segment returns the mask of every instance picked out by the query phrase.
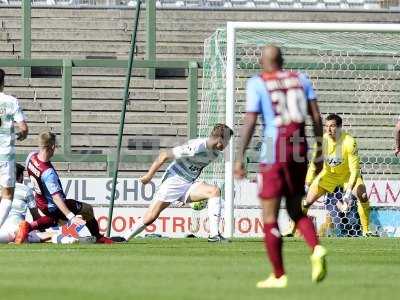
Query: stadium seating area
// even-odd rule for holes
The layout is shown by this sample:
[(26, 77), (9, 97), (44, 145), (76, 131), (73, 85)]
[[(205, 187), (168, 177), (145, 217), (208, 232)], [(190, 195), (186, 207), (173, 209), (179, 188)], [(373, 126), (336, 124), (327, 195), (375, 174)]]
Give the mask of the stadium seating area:
[[(84, 9), (53, 9), (38, 8), (32, 10), (32, 58), (56, 58), (71, 57), (76, 58), (105, 57), (126, 59), (128, 54), (132, 20), (132, 10)], [(202, 57), (204, 39), (218, 28), (223, 26), (227, 20), (250, 20), (254, 21), (277, 20), (308, 21), (363, 21), (374, 22), (396, 21), (397, 14), (358, 12), (344, 12), (333, 15), (328, 12), (264, 11), (221, 11), (159, 10), (157, 14), (157, 58), (189, 58), (201, 61)], [(72, 146), (74, 150), (90, 151), (108, 153), (116, 144), (124, 77), (124, 71), (120, 69), (82, 69), (74, 69), (73, 82)], [(187, 86), (186, 77), (166, 78), (153, 81), (145, 78), (145, 70), (135, 70), (130, 95), (124, 141), (124, 151), (134, 154), (136, 150), (128, 150), (129, 139), (139, 136), (158, 136), (160, 147), (171, 147), (186, 139), (187, 129)], [(32, 135), (23, 145), (24, 150), (32, 149), (35, 144), (34, 134), (45, 128), (51, 128), (60, 133), (61, 119), (61, 78), (40, 78), (20, 79), (20, 69), (6, 67), (6, 72), (11, 76), (6, 80), (7, 90), (19, 97), (30, 121)], [(21, 31), (20, 8), (1, 8), (0, 13), (0, 58), (19, 58), (21, 47)], [(371, 151), (390, 151), (392, 144), (392, 127), (395, 116), (392, 112), (382, 115), (380, 122), (388, 125), (369, 138), (360, 128), (360, 146), (370, 145)], [(70, 176), (89, 175), (106, 175), (106, 163), (81, 163), (59, 163), (62, 173)], [(124, 175), (137, 175), (143, 173), (149, 164), (121, 164)], [(142, 60), (144, 56), (144, 20), (142, 19), (138, 38), (137, 57)], [(365, 129), (376, 121), (376, 116), (368, 117), (364, 114), (359, 116)], [(357, 112), (357, 106), (347, 104), (339, 106), (347, 113)], [(332, 105), (329, 101), (330, 97), (321, 97), (321, 109)], [(322, 82), (321, 90), (328, 90), (326, 84)]]
[[(373, 0), (228, 0), (191, 0), (185, 1), (165, 0), (157, 1), (158, 7), (170, 7), (193, 8), (201, 7), (208, 8), (231, 8), (236, 9), (269, 8), (287, 8), (302, 9), (300, 8), (309, 9), (377, 9), (391, 7), (392, 5), (386, 5), (385, 1)], [(135, 1), (130, 1), (128, 4), (134, 5)]]
[[(156, 5), (160, 8), (187, 8), (191, 9), (196, 8), (211, 9), (209, 8), (230, 9), (261, 9), (265, 8), (274, 9), (285, 9), (289, 8), (296, 9), (369, 9), (374, 10), (378, 9), (399, 8), (399, 0), (157, 0)], [(47, 0), (32, 0), (33, 6), (122, 6), (136, 6), (136, 0)], [(11, 5), (20, 5), (21, 1), (17, 0), (0, 0), (0, 4)]]

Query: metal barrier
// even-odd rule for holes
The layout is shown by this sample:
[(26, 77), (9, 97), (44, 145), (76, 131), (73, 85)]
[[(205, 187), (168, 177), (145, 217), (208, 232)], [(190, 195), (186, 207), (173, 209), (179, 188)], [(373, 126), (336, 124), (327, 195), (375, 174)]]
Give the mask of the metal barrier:
[[(73, 154), (71, 150), (71, 127), (72, 105), (72, 70), (74, 67), (121, 68), (127, 68), (128, 64), (128, 60), (86, 59), (63, 59), (23, 59), (19, 60), (11, 59), (0, 59), (0, 68), (5, 67), (19, 67), (23, 68), (38, 67), (62, 67), (62, 135), (60, 143), (62, 150), (62, 154), (55, 155), (53, 161), (58, 162), (106, 162), (109, 175), (113, 170), (115, 159), (115, 154)], [(133, 62), (133, 68), (159, 69), (168, 68), (183, 68), (188, 70), (187, 85), (188, 83), (188, 111), (187, 116), (188, 138), (193, 138), (197, 136), (197, 110), (198, 88), (198, 63), (195, 61), (173, 60), (142, 60)], [(152, 155), (140, 154), (142, 155), (129, 155), (125, 154), (121, 156), (121, 162), (151, 162), (153, 158)], [(23, 161), (26, 157), (27, 153), (17, 153), (17, 161)]]

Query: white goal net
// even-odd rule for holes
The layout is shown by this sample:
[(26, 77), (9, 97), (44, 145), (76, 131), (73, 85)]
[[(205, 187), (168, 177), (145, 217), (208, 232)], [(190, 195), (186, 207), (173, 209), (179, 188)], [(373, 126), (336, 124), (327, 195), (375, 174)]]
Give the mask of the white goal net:
[[(242, 23), (228, 22), (226, 29), (217, 30), (204, 44), (203, 76), (200, 127), (199, 134), (206, 137), (215, 123), (222, 122), (232, 126), (236, 134), (243, 118), (245, 95), (245, 83), (248, 78), (260, 71), (258, 62), (261, 48), (266, 44), (275, 44), (282, 48), (285, 59), (285, 68), (305, 72), (313, 82), (323, 117), (330, 113), (338, 113), (343, 119), (343, 128), (357, 139), (362, 165), (362, 172), (372, 207), (370, 222), (373, 230), (377, 231), (382, 235), (400, 235), (399, 209), (400, 205), (399, 193), (400, 187), (396, 180), (400, 174), (399, 161), (393, 154), (394, 141), (393, 136), (393, 129), (400, 112), (400, 26), (392, 24), (278, 23)], [(225, 191), (225, 233), (229, 236), (235, 231), (237, 236), (240, 225), (239, 221), (245, 218), (250, 220), (251, 231), (255, 229), (258, 221), (247, 215), (252, 207), (258, 208), (256, 193), (247, 189), (256, 188), (251, 181), (255, 178), (259, 146), (261, 141), (261, 131), (259, 125), (248, 152), (249, 183), (233, 184), (232, 176), (232, 157), (234, 143), (224, 159), (204, 171), (204, 179), (219, 184)], [(339, 190), (317, 204), (309, 213), (314, 217), (322, 234), (339, 236), (360, 235), (360, 226), (356, 209), (349, 215), (339, 214), (335, 208), (335, 202), (342, 195)], [(307, 121), (307, 135), (312, 136), (311, 123)], [(233, 186), (236, 196), (233, 202)], [(309, 145), (313, 142), (309, 137)]]

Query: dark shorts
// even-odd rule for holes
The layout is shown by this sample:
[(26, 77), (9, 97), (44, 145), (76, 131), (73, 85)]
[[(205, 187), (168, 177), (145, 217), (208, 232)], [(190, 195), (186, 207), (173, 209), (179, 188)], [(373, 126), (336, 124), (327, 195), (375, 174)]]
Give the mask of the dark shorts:
[[(64, 203), (65, 203), (69, 210), (76, 215), (77, 215), (81, 214), (83, 203), (72, 199), (66, 199)], [(48, 210), (42, 210), (43, 213), (47, 216), (51, 217), (55, 219), (55, 222), (58, 222), (60, 220), (67, 221), (67, 219), (65, 215), (58, 209), (54, 210), (56, 211), (49, 212)]]
[(283, 195), (287, 198), (292, 198), (296, 196), (305, 196), (304, 187), (307, 170), (307, 162), (288, 162), (286, 163), (260, 164), (258, 177), (259, 197), (264, 200), (274, 198), (281, 198)]

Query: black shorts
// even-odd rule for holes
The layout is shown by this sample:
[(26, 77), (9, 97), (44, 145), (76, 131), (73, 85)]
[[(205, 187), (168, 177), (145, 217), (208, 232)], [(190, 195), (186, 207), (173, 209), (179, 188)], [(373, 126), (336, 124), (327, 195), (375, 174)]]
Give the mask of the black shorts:
[[(69, 210), (73, 213), (73, 214), (78, 215), (82, 212), (83, 203), (72, 199), (66, 199), (64, 202)], [(58, 222), (59, 220), (68, 221), (68, 220), (64, 214), (57, 208), (56, 210), (51, 212), (49, 211), (42, 211), (45, 215), (51, 217), (55, 219), (55, 222)]]

